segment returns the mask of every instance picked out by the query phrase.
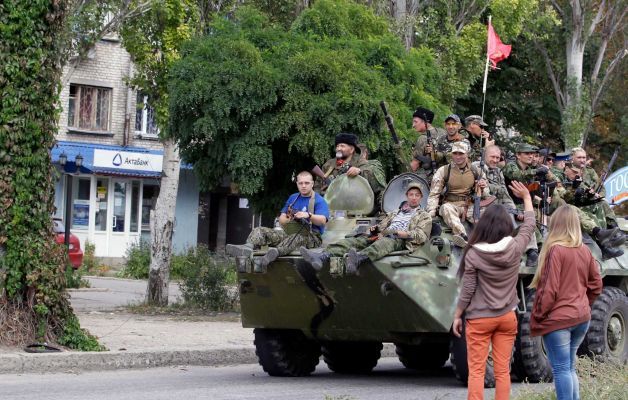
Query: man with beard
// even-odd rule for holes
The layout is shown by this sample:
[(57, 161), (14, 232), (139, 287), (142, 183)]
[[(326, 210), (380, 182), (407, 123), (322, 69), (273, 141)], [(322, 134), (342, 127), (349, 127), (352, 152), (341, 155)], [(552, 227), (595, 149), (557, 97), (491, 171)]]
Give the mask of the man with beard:
[(445, 126), (446, 134), (442, 135), (437, 139), (435, 147), (436, 147), (436, 158), (437, 166), (440, 167), (451, 162), (451, 149), (453, 144), (457, 142), (465, 142), (470, 148), (470, 144), (465, 135), (464, 136), (465, 131), (461, 129), (461, 120), (459, 116), (455, 114), (451, 114), (445, 118)]
[(625, 242), (625, 236), (617, 227), (616, 216), (606, 201), (603, 186), (599, 194), (595, 192), (600, 181), (596, 172), (591, 168), (586, 166), (587, 156), (585, 149), (577, 147), (571, 151), (572, 164), (564, 169), (566, 189), (560, 196), (564, 201), (577, 207), (582, 230), (595, 239), (602, 251), (603, 258), (607, 259), (617, 257), (623, 254), (623, 250), (618, 248)]
[[(432, 124), (434, 117), (434, 112), (426, 108), (418, 107), (413, 114), (413, 118), (412, 127), (419, 135), (412, 149), (412, 160), (410, 164), (410, 170), (425, 178), (431, 177), (433, 171), (431, 171), (431, 154), (434, 149), (435, 144), (442, 135), (446, 135), (445, 131), (439, 128), (435, 128)], [(431, 137), (431, 145), (428, 141), (427, 135), (428, 131)]]
[(367, 260), (374, 261), (381, 259), (392, 252), (406, 249), (413, 251), (427, 241), (431, 232), (432, 219), (428, 213), (420, 208), (420, 204), (423, 197), (420, 184), (413, 182), (408, 185), (406, 192), (406, 199), (397, 211), (388, 214), (378, 225), (372, 226), (369, 230), (369, 236), (363, 235), (342, 239), (335, 243), (330, 244), (324, 249), (309, 249), (301, 246), (300, 251), (305, 261), (311, 264), (315, 269), (320, 270), (325, 262), (332, 256), (342, 256), (347, 254), (346, 269), (348, 273), (356, 273), (359, 265)]
[[(336, 157), (328, 160), (323, 165), (322, 170), (326, 178), (333, 179), (344, 173), (349, 177), (362, 176), (367, 180), (376, 197), (386, 184), (385, 174), (380, 164), (368, 159), (360, 156), (357, 135), (350, 133), (341, 133), (336, 135), (335, 142)], [(314, 186), (314, 190), (322, 194), (325, 192), (324, 181), (318, 177)]]
[[(495, 140), (491, 136), (484, 128), (488, 126), (480, 115), (469, 115), (465, 120), (465, 130), (469, 133), (468, 140), (471, 146), (471, 151), (468, 158), (473, 161), (479, 160), (481, 156), (481, 150), (487, 146), (495, 144)], [(481, 147), (479, 146), (481, 141)]]
[(296, 178), (298, 192), (293, 194), (288, 198), (281, 211), (279, 222), (282, 228), (281, 230), (264, 227), (257, 227), (252, 230), (247, 239), (246, 244), (242, 245), (227, 244), (226, 253), (232, 256), (251, 256), (255, 249), (259, 249), (263, 246), (271, 246), (265, 255), (254, 260), (263, 268), (274, 261), (277, 257), (289, 254), (293, 251), (302, 246), (310, 248), (320, 246), (322, 242), (321, 236), (324, 231), (325, 224), (329, 218), (329, 210), (325, 199), (313, 190), (313, 175), (307, 171), (301, 171)]
[(453, 232), (453, 243), (459, 247), (466, 247), (468, 238), (466, 230), (463, 224), (464, 218), (473, 224), (473, 204), (472, 197), (476, 192), (476, 184), (481, 192), (481, 198), (486, 199), (489, 195), (488, 184), (479, 168), (472, 165), (468, 158), (469, 149), (466, 143), (457, 142), (452, 145), (451, 156), (453, 161), (446, 166), (440, 167), (434, 175), (427, 204), (427, 210), (433, 218), (438, 213)]

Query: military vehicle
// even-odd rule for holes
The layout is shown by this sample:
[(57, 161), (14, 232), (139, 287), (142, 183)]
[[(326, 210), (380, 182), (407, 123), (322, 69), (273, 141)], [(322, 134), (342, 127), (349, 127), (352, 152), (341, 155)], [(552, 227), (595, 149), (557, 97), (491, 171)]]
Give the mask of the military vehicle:
[[(347, 273), (343, 258), (333, 258), (320, 271), (316, 271), (296, 253), (278, 259), (266, 268), (260, 268), (251, 257), (236, 257), (243, 327), (254, 328), (254, 341), (259, 362), (265, 371), (271, 376), (303, 376), (314, 372), (321, 355), (331, 370), (338, 373), (367, 373), (375, 367), (380, 357), (383, 343), (393, 343), (400, 361), (407, 369), (430, 370), (441, 367), (450, 358), (456, 376), (463, 382), (467, 380), (466, 343), (452, 335), (451, 330), (459, 287), (456, 276), (461, 250), (451, 244), (452, 231), (437, 219), (433, 224), (430, 241), (414, 252), (398, 251), (374, 263), (362, 264), (356, 274)], [(599, 262), (606, 287), (593, 307), (593, 319), (581, 351), (626, 360), (628, 353), (627, 327), (628, 323), (628, 254), (620, 258)], [(368, 216), (374, 209), (374, 196), (366, 180), (360, 177), (349, 178), (343, 175), (335, 179), (325, 194), (332, 214), (323, 237), (325, 243), (331, 243), (353, 232), (361, 231), (377, 222), (377, 218)], [(513, 378), (535, 382), (551, 380), (551, 369), (542, 348), (541, 340), (530, 336), (529, 321), (534, 292), (526, 288), (534, 273), (534, 268), (525, 268), (522, 259), (519, 287), (519, 327), (512, 367)], [(427, 201), (429, 186), (423, 179), (413, 173), (404, 173), (391, 180), (382, 195), (382, 209), (387, 212), (394, 211), (405, 198), (405, 189), (410, 182), (418, 182), (423, 189), (423, 208)], [(495, 385), (489, 357), (485, 382), (487, 388)], [(588, 244), (597, 260), (601, 260), (601, 254), (595, 243), (589, 239)]]

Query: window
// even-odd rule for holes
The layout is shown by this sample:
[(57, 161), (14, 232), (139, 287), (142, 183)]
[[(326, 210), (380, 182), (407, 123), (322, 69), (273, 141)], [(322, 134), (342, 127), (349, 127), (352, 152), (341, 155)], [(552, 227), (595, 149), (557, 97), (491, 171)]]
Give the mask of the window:
[(136, 109), (135, 132), (138, 135), (156, 137), (160, 133), (156, 123), (155, 109), (149, 104), (148, 97), (142, 93), (138, 92), (136, 102)]
[(94, 131), (109, 131), (109, 116), (111, 105), (111, 89), (71, 84), (70, 87), (68, 111), (68, 127)]

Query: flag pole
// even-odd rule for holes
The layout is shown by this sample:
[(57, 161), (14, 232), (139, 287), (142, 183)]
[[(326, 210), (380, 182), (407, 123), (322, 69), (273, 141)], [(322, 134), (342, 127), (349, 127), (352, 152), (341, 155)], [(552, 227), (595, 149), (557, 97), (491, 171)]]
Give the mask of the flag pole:
[(486, 97), (487, 81), (489, 66), (489, 45), (488, 40), (489, 42), (488, 28), (491, 24), (492, 16), (489, 15), (488, 17), (487, 36), (487, 40), (486, 59), (484, 76), (483, 83), (483, 94), (482, 111), (481, 116), (483, 120), (484, 118), (485, 104)]

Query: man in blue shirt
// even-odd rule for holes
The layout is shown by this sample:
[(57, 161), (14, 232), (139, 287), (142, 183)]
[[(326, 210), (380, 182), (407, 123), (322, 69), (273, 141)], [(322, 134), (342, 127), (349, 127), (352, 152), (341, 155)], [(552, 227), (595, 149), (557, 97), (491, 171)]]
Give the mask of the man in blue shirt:
[(237, 256), (250, 256), (256, 248), (266, 245), (270, 246), (266, 254), (255, 261), (263, 268), (280, 256), (287, 255), (302, 246), (308, 248), (320, 247), (322, 243), (321, 235), (324, 231), (324, 227), (329, 217), (329, 210), (325, 199), (313, 190), (314, 179), (310, 172), (304, 171), (296, 176), (298, 192), (291, 195), (282, 208), (279, 220), (282, 229), (280, 230), (263, 227), (254, 228), (250, 234), (245, 245), (227, 245), (226, 250), (228, 255)]

